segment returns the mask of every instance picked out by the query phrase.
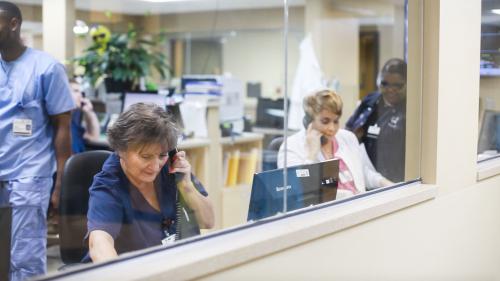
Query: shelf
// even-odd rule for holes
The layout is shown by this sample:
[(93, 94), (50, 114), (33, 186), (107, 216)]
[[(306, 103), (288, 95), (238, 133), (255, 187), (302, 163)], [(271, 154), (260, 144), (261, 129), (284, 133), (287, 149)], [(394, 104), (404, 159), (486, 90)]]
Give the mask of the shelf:
[(263, 135), (258, 133), (244, 132), (243, 134), (238, 136), (232, 137), (225, 137), (221, 138), (221, 145), (226, 145), (243, 144), (249, 142), (262, 141), (263, 137)]
[(193, 138), (191, 139), (187, 139), (183, 140), (178, 143), (178, 148), (182, 150), (198, 148), (206, 147), (210, 144), (210, 140), (206, 138)]
[[(251, 130), (255, 133), (259, 133), (269, 135), (276, 135), (281, 136), (284, 134), (284, 130), (282, 129), (271, 128), (263, 127), (258, 127), (254, 126)], [(297, 130), (294, 130), (288, 129), (288, 134), (289, 136), (297, 132)]]

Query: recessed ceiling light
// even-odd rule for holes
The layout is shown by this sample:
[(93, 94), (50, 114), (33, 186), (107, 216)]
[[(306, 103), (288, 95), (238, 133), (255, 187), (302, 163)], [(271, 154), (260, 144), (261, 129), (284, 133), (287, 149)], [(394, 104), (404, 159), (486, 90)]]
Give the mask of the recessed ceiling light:
[(492, 9), (491, 11), (492, 13), (500, 15), (500, 9)]
[(74, 25), (73, 30), (74, 34), (79, 35), (87, 34), (89, 30), (89, 28), (87, 24), (84, 21), (80, 20), (76, 20), (75, 27)]
[(189, 1), (191, 0), (143, 0), (141, 1), (156, 3), (163, 3), (176, 2)]

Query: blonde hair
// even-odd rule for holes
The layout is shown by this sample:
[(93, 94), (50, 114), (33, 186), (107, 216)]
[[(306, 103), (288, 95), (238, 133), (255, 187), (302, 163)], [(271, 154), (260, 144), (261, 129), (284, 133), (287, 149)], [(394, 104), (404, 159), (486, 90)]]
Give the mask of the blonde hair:
[(343, 105), (341, 97), (332, 90), (325, 89), (327, 90), (323, 90), (317, 91), (310, 95), (306, 96), (303, 100), (303, 108), (306, 114), (311, 116), (315, 116), (323, 110), (327, 110), (339, 116), (343, 115), (342, 114), (342, 109)]

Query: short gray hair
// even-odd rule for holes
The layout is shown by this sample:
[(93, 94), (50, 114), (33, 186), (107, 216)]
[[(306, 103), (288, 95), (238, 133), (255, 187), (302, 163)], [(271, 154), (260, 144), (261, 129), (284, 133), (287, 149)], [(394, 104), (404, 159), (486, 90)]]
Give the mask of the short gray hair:
[(131, 148), (142, 147), (153, 144), (160, 144), (162, 148), (168, 151), (176, 147), (179, 132), (172, 114), (169, 113), (159, 106), (151, 103), (138, 103), (131, 106), (119, 116), (115, 123), (108, 129), (107, 133), (109, 142), (112, 149), (118, 152), (124, 152)]

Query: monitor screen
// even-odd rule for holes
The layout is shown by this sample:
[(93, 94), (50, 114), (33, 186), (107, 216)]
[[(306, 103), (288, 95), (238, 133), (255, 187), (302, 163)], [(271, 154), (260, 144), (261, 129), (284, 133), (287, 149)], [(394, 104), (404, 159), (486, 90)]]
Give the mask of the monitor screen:
[(123, 105), (123, 111), (127, 110), (131, 105), (137, 103), (141, 102), (146, 103), (153, 103), (165, 109), (167, 104), (166, 100), (166, 96), (162, 95), (155, 94), (141, 93), (125, 93)]
[[(287, 212), (308, 206), (330, 201), (335, 200), (337, 191), (338, 176), (339, 170), (338, 166), (339, 161), (335, 159), (311, 164), (288, 167), (287, 178)], [(247, 220), (256, 220), (272, 216), (283, 211), (284, 199), (283, 169), (276, 169), (255, 174), (253, 180), (250, 202)]]
[(275, 100), (267, 98), (258, 98), (257, 104), (256, 125), (257, 127), (270, 128), (277, 128), (279, 129), (284, 127), (284, 99), (277, 99)]
[(179, 128), (183, 128), (183, 120), (180, 111), (178, 102), (172, 103), (173, 99), (171, 97), (167, 97), (163, 95), (147, 93), (126, 93), (124, 97), (123, 107), (123, 111), (124, 111), (133, 104), (141, 102), (146, 103), (153, 103), (163, 108), (173, 115), (174, 120)]

